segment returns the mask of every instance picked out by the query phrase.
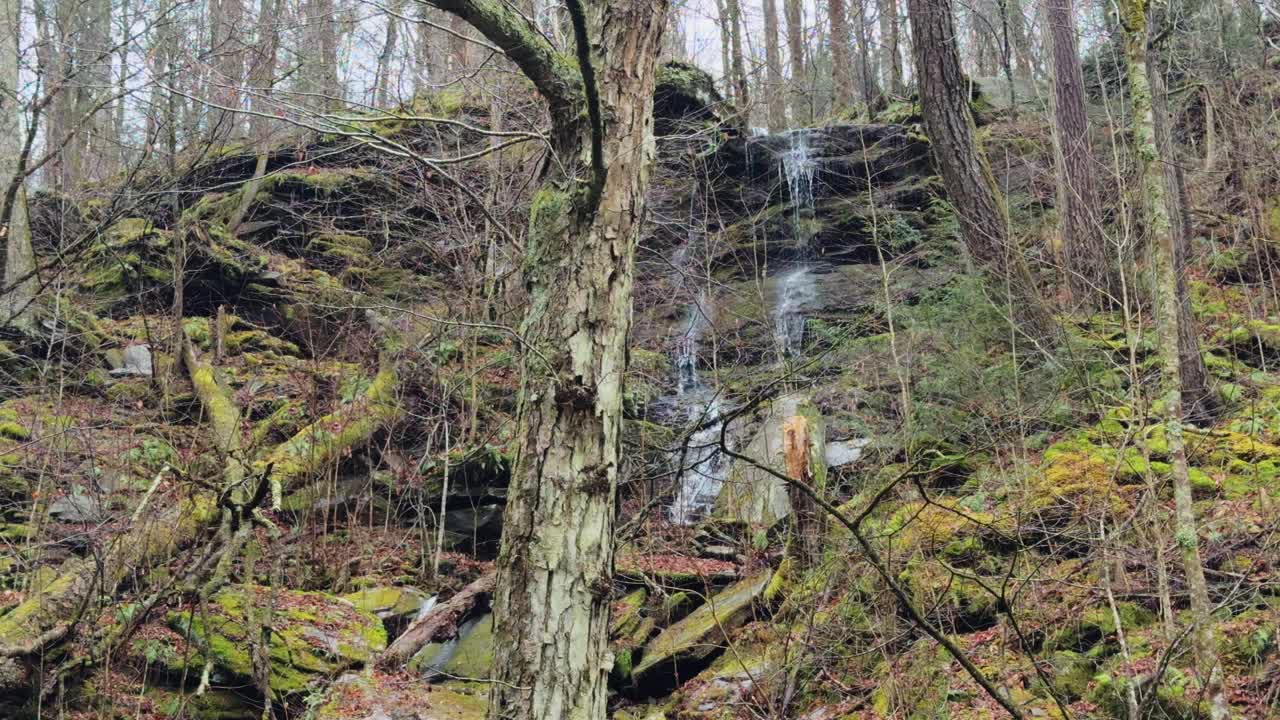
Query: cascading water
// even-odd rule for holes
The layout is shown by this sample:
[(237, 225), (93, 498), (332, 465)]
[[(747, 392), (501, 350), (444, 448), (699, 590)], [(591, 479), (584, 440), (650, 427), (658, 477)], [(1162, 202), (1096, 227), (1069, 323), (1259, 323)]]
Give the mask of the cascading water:
[(674, 459), (678, 466), (679, 491), (669, 510), (669, 518), (673, 524), (689, 525), (710, 511), (731, 466), (729, 459), (719, 449), (722, 424), (719, 420), (725, 408), (714, 390), (702, 382), (698, 367), (698, 354), (702, 335), (708, 324), (706, 312), (708, 297), (703, 291), (689, 310), (689, 320), (677, 346), (674, 363), (677, 379), (677, 408), (684, 409), (688, 423), (700, 428), (690, 436), (684, 448), (675, 452)]
[(806, 261), (809, 254), (809, 224), (814, 214), (814, 185), (817, 174), (817, 164), (813, 157), (810, 144), (810, 130), (800, 129), (788, 132), (788, 148), (781, 153), (781, 173), (786, 184), (792, 209), (794, 241), (799, 264), (789, 270), (779, 280), (774, 313), (775, 341), (780, 361), (799, 356), (802, 349), (806, 320), (803, 310), (817, 297), (812, 269)]

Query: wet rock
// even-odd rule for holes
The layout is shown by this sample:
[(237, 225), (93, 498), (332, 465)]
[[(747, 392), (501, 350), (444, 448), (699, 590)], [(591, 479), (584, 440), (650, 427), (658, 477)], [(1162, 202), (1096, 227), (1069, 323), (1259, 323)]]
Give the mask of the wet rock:
[(378, 618), (342, 599), (320, 593), (279, 590), (256, 586), (232, 586), (210, 597), (207, 616), (199, 608), (171, 613), (168, 618), (169, 626), (186, 637), (196, 651), (189, 667), (200, 668), (206, 658), (212, 660), (219, 676), (224, 682), (248, 683), (253, 676), (252, 647), (258, 635), (257, 622), (267, 608), (271, 608), (270, 670), (269, 687), (279, 696), (296, 694), (304, 691), (315, 679), (335, 676), (344, 671), (366, 665), (386, 644), (386, 632)]
[(764, 594), (773, 574), (772, 570), (766, 569), (727, 588), (709, 599), (707, 603), (682, 620), (664, 630), (645, 646), (643, 656), (632, 672), (637, 686), (643, 689), (658, 688), (668, 684), (670, 676), (682, 668), (695, 667), (722, 650), (728, 642), (725, 633), (744, 624), (753, 617), (756, 603)]
[(432, 677), (441, 676), (445, 678), (465, 680), (481, 680), (489, 677), (493, 655), (493, 621), (491, 613), (463, 622), (458, 628), (457, 638), (447, 641), (426, 644), (410, 661), (408, 667)]

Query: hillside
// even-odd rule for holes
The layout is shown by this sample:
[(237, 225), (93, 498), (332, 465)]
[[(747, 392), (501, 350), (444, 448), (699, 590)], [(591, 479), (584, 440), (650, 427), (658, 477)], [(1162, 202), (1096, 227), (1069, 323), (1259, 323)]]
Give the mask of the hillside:
[[(998, 717), (1004, 711), (959, 661), (961, 657), (1031, 718), (1208, 717), (1185, 621), (1188, 602), (1173, 523), (1168, 436), (1161, 416), (1156, 338), (1149, 300), (1093, 311), (1056, 297), (1061, 336), (1053, 348), (1027, 342), (967, 254), (914, 100), (897, 100), (867, 117), (766, 134), (745, 128), (705, 73), (679, 62), (660, 71), (655, 107), (658, 152), (638, 254), (625, 391), (610, 622), (609, 716), (621, 719)], [(422, 162), (492, 148), (490, 110), (446, 89), (392, 113), (361, 114), (321, 133), (302, 129), (263, 153), (242, 147), (94, 185), (86, 197), (32, 196), (35, 250), (58, 266), (30, 325), (3, 331), (0, 420), (0, 694), (6, 717), (131, 718), (275, 718), (467, 720), (483, 717), (493, 644), (492, 574), (517, 441), (528, 261), (504, 230), (524, 223), (549, 160), (529, 141), (462, 166)], [(1235, 718), (1280, 717), (1280, 316), (1273, 275), (1280, 238), (1280, 179), (1270, 167), (1253, 186), (1265, 197), (1240, 197), (1241, 184), (1192, 166), (1193, 127), (1174, 131), (1189, 172), (1193, 230), (1185, 274), (1214, 401), (1185, 427), (1202, 555), (1218, 627), (1214, 637)], [(1004, 100), (999, 78), (975, 83), (980, 138), (1039, 283), (1054, 294), (1054, 148), (1039, 100)], [(1101, 193), (1116, 231), (1135, 220), (1117, 181)], [(1253, 77), (1254, 108), (1280, 108), (1272, 70)], [(1238, 218), (1262, 208), (1265, 234), (1243, 236)], [(796, 472), (798, 466), (821, 503), (786, 483)], [(507, 115), (505, 131), (536, 133), (536, 123)], [(1096, 154), (1124, 154), (1098, 133)]]

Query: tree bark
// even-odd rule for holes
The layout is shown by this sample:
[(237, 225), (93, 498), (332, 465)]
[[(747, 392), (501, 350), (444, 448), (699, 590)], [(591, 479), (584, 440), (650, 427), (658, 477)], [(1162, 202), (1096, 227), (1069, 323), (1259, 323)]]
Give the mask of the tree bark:
[(1120, 259), (1108, 257), (1105, 239), (1101, 231), (1098, 201), (1084, 95), (1084, 82), (1078, 51), (1073, 0), (1044, 0), (1052, 52), (1053, 82), (1051, 108), (1055, 126), (1053, 137), (1055, 155), (1058, 215), (1061, 253), (1069, 287), (1077, 303), (1093, 308), (1112, 307), (1122, 298), (1117, 275)]
[(767, 125), (770, 132), (779, 132), (787, 127), (784, 87), (785, 81), (783, 77), (780, 44), (778, 14), (776, 0), (763, 0), (762, 7), (764, 19), (767, 89), (766, 93)]
[(985, 273), (991, 290), (1008, 288), (1007, 306), (1017, 315), (1020, 329), (1034, 341), (1047, 341), (1055, 334), (1053, 320), (1044, 305), (1019, 247), (1010, 234), (1003, 200), (987, 162), (976, 144), (976, 130), (968, 99), (967, 83), (961, 70), (950, 0), (908, 0), (915, 67), (926, 70), (919, 74), (922, 109), (933, 152), (941, 169), (947, 193), (956, 211), (969, 253)]
[(23, 173), (23, 150), (26, 138), (25, 113), (20, 94), (20, 69), (21, 5), (19, 0), (4, 0), (0, 5), (0, 237), (4, 243), (0, 269), (0, 325), (27, 325), (30, 317), (29, 309), (38, 288), (38, 281), (33, 274), (36, 266), (27, 214), (25, 184)]
[(1178, 345), (1184, 419), (1199, 420), (1213, 417), (1220, 408), (1210, 384), (1208, 371), (1201, 353), (1196, 321), (1192, 307), (1185, 271), (1194, 228), (1190, 211), (1191, 202), (1182, 165), (1176, 157), (1170, 129), (1167, 92), (1162, 70), (1149, 63), (1153, 112), (1153, 134), (1157, 145), (1165, 188), (1165, 204), (1175, 239), (1174, 267), (1177, 281), (1178, 319)]
[(903, 72), (900, 43), (898, 0), (879, 0), (880, 56), (881, 74), (887, 93), (898, 97), (904, 93)]
[(1124, 37), (1133, 123), (1133, 141), (1143, 198), (1141, 206), (1148, 236), (1156, 291), (1155, 313), (1159, 336), (1158, 353), (1161, 370), (1159, 397), (1162, 403), (1160, 411), (1169, 451), (1175, 508), (1175, 538), (1181, 554), (1191, 607), (1193, 648), (1212, 720), (1228, 720), (1230, 714), (1215, 642), (1212, 609), (1199, 548), (1198, 526), (1195, 518), (1183, 430), (1183, 399), (1179, 335), (1181, 331), (1177, 265), (1179, 237), (1168, 209), (1170, 197), (1160, 164), (1160, 149), (1156, 134), (1157, 111), (1153, 101), (1153, 69), (1148, 60), (1147, 6), (1145, 0), (1120, 0), (1118, 4)]
[(871, 32), (868, 21), (866, 4), (868, 0), (853, 0), (852, 10), (854, 11), (853, 28), (857, 47), (856, 70), (863, 101), (869, 112), (878, 105), (880, 95), (879, 86), (876, 80), (871, 49)]
[(399, 40), (399, 30), (400, 20), (398, 16), (403, 14), (404, 0), (393, 0), (390, 11), (386, 17), (387, 24), (382, 52), (379, 57), (376, 75), (374, 105), (379, 108), (388, 108), (390, 103), (390, 92), (392, 68)]
[(735, 90), (735, 100), (743, 117), (744, 123), (749, 124), (751, 111), (751, 103), (748, 79), (746, 72), (742, 36), (742, 23), (741, 0), (724, 0), (728, 15), (732, 62), (732, 73)]
[(812, 114), (810, 104), (813, 93), (809, 92), (805, 56), (805, 48), (803, 18), (803, 0), (783, 0), (787, 26), (787, 41), (790, 58), (790, 70), (791, 84), (790, 89), (792, 118), (796, 124), (807, 124)]
[(837, 112), (850, 106), (854, 100), (854, 89), (853, 72), (850, 54), (851, 48), (851, 37), (848, 22), (848, 10), (844, 0), (829, 0), (828, 9), (831, 37), (832, 74), (833, 90), (833, 106)]
[(533, 83), (550, 107), (552, 150), (562, 159), (532, 201), (524, 273), (531, 301), (522, 328), (521, 386), (517, 414), (517, 458), (511, 479), (498, 558), (494, 608), (495, 653), (488, 716), (494, 720), (593, 720), (604, 717), (611, 654), (607, 644), (622, 401), (635, 255), (653, 155), (652, 100), (667, 11), (667, 0), (595, 0), (588, 8), (569, 0), (577, 53), (576, 70), (531, 25), (501, 5), (480, 0), (431, 0), (432, 4), (467, 21), (507, 55)]

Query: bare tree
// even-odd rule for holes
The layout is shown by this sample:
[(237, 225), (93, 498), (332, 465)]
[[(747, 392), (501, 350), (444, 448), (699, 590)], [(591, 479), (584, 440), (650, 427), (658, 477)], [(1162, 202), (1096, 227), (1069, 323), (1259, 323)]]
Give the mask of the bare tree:
[(811, 98), (813, 93), (809, 92), (805, 56), (806, 47), (804, 33), (802, 0), (783, 0), (787, 26), (787, 42), (790, 59), (790, 72), (791, 84), (790, 88), (791, 110), (793, 121), (798, 124), (806, 124), (811, 114)]
[(854, 94), (853, 70), (850, 56), (851, 38), (848, 23), (848, 11), (844, 0), (828, 0), (828, 11), (830, 26), (832, 67), (833, 103), (836, 109), (846, 108), (853, 102)]
[(1008, 303), (1020, 317), (1020, 327), (1037, 341), (1053, 335), (1053, 322), (1040, 297), (1034, 281), (1018, 246), (1009, 231), (1004, 202), (985, 158), (977, 146), (966, 78), (962, 74), (950, 0), (909, 0), (915, 65), (919, 70), (920, 93), (925, 122), (950, 200), (955, 208), (969, 252), (986, 273), (992, 287), (1008, 288)]
[(471, 0), (431, 0), (432, 4), (463, 19), (503, 51), (533, 83), (548, 104), (552, 125), (550, 136), (558, 170), (542, 185), (531, 211), (525, 277), (532, 301), (521, 331), (524, 346), (517, 463), (512, 475), (499, 556), (495, 609), (495, 652), (489, 718), (603, 718), (611, 657), (607, 645), (623, 378), (631, 310), (632, 269), (652, 156), (652, 97), (667, 5), (663, 0), (630, 0), (569, 4), (576, 44), (576, 65), (567, 63), (527, 19), (502, 5)]

